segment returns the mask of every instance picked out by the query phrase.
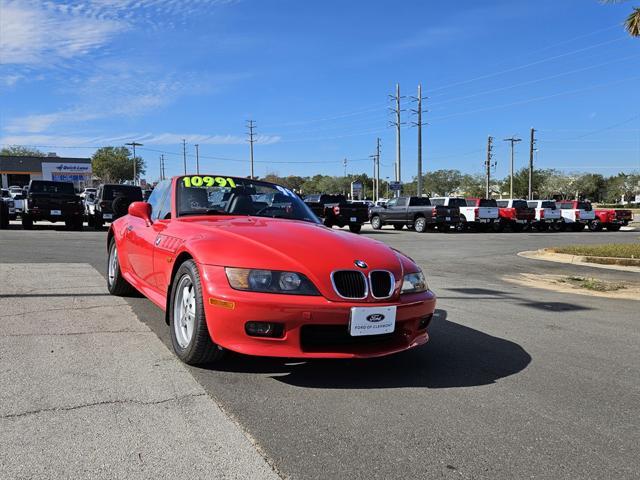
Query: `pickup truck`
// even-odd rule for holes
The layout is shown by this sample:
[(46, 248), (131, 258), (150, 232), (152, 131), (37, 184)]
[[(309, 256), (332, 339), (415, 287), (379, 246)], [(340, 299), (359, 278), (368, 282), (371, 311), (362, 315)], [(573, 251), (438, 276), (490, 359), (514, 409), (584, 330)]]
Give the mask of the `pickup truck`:
[(33, 221), (47, 220), (53, 223), (64, 221), (68, 229), (81, 230), (83, 225), (83, 215), (84, 211), (81, 199), (75, 192), (73, 183), (69, 182), (32, 180), (29, 185), (27, 197), (21, 217), (23, 228), (28, 230), (33, 228)]
[(499, 232), (509, 227), (513, 232), (518, 232), (530, 227), (535, 219), (535, 210), (529, 207), (526, 200), (518, 199), (501, 199), (496, 201), (499, 208), (499, 221), (494, 224), (494, 230)]
[(465, 231), (469, 229), (476, 230), (480, 230), (491, 224), (498, 219), (499, 211), (495, 200), (489, 199), (470, 198), (466, 199), (458, 197), (430, 197), (431, 205), (443, 205), (449, 207), (458, 207), (460, 212), (460, 221), (456, 226), (457, 231)]
[(563, 230), (570, 229), (577, 232), (582, 230), (594, 220), (595, 220), (595, 213), (590, 202), (573, 200), (565, 200), (557, 202), (557, 203), (561, 211), (562, 221), (560, 229)]
[(601, 231), (604, 227), (609, 231), (618, 231), (623, 226), (627, 226), (633, 219), (633, 214), (631, 210), (615, 209), (595, 209), (595, 219), (589, 223), (589, 229), (592, 231)]
[(532, 225), (539, 231), (547, 231), (551, 228), (552, 229), (557, 230), (559, 222), (561, 222), (561, 211), (557, 208), (555, 200), (531, 200), (527, 202), (529, 207), (535, 209), (535, 219)]
[(127, 214), (129, 205), (134, 202), (143, 200), (142, 188), (138, 186), (115, 184), (104, 184), (99, 186), (96, 194), (88, 193), (85, 203), (85, 208), (88, 225), (98, 230), (102, 228), (105, 222), (111, 222)]
[(397, 230), (401, 230), (405, 225), (409, 228), (413, 228), (416, 232), (421, 233), (427, 230), (436, 228), (441, 231), (446, 231), (460, 222), (460, 213), (458, 207), (449, 207), (442, 205), (433, 205), (429, 198), (423, 197), (397, 197), (389, 200), (384, 206), (370, 208), (370, 219), (372, 227), (377, 230), (386, 224), (390, 224)]
[(6, 212), (5, 214), (7, 223), (10, 220), (15, 220), (16, 217), (15, 200), (12, 198), (8, 189), (0, 189), (0, 200), (6, 208)]
[(349, 202), (344, 195), (315, 194), (306, 196), (304, 201), (314, 214), (323, 220), (324, 225), (330, 228), (334, 226), (342, 227), (348, 226), (350, 231), (354, 233), (360, 233), (362, 226), (368, 219), (369, 208), (366, 204)]

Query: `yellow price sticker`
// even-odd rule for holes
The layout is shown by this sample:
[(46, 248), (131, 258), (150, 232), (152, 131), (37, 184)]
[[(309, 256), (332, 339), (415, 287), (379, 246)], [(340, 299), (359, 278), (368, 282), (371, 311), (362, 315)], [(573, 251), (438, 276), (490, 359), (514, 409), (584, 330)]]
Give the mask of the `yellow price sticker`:
[(182, 177), (183, 185), (188, 188), (195, 187), (214, 187), (212, 186), (225, 187), (236, 188), (235, 182), (232, 178), (228, 177), (212, 176), (201, 176), (198, 175), (194, 176), (188, 176)]

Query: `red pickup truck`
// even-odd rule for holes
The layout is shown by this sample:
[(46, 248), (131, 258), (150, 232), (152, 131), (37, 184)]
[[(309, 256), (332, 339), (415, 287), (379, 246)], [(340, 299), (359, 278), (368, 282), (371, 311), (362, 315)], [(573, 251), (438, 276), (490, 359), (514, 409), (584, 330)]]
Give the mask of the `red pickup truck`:
[(529, 207), (526, 200), (516, 199), (501, 199), (496, 201), (499, 208), (499, 221), (494, 224), (494, 231), (502, 231), (505, 227), (509, 227), (514, 232), (518, 232), (530, 227), (535, 220), (535, 209)]
[(627, 226), (633, 219), (633, 215), (632, 211), (628, 210), (604, 209), (595, 209), (595, 218), (589, 225), (589, 229), (592, 231), (601, 231), (604, 227), (609, 231), (618, 231), (623, 226)]

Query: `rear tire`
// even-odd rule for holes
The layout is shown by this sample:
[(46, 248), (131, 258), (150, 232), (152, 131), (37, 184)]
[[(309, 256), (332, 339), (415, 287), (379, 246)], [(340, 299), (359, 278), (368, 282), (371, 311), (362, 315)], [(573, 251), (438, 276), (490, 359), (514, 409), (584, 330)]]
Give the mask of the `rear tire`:
[(135, 288), (125, 280), (121, 273), (118, 254), (115, 239), (112, 238), (109, 244), (107, 266), (107, 286), (110, 294), (117, 296), (131, 296), (136, 292)]
[(221, 359), (224, 354), (224, 350), (213, 342), (209, 333), (204, 310), (202, 290), (199, 273), (194, 260), (186, 260), (177, 270), (170, 293), (169, 313), (171, 340), (176, 355), (184, 362), (191, 365), (196, 365), (213, 362)]
[(333, 227), (333, 223), (330, 220), (326, 219), (323, 222), (324, 226), (329, 227), (327, 228), (331, 228)]
[(603, 224), (597, 219), (589, 223), (588, 227), (590, 231), (595, 231), (593, 232), (602, 231), (603, 229)]
[(361, 224), (350, 224), (349, 227), (350, 232), (355, 233), (360, 233), (362, 226)]
[(9, 218), (8, 207), (4, 202), (3, 200), (0, 200), (0, 229), (7, 229), (9, 226)]
[(609, 231), (618, 231), (621, 229), (621, 225), (614, 225), (610, 224), (606, 226), (608, 232)]
[(572, 226), (572, 231), (577, 232), (583, 231), (585, 229), (586, 225), (582, 223), (574, 223)]
[(23, 213), (21, 220), (22, 226), (24, 230), (32, 230), (33, 228), (33, 219), (27, 215)]
[(371, 218), (371, 224), (373, 229), (376, 230), (380, 230), (382, 227), (382, 222), (380, 217), (376, 215)]
[(425, 217), (419, 217), (415, 219), (414, 226), (414, 230), (419, 233), (423, 233), (427, 230), (427, 225)]

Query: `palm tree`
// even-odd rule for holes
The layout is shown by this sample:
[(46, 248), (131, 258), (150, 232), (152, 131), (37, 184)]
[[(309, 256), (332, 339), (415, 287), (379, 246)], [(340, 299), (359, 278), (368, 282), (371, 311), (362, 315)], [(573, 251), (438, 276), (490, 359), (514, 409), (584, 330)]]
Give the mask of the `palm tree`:
[[(632, 12), (625, 21), (625, 28), (630, 35), (634, 37), (640, 37), (640, 7), (634, 7)], [(618, 3), (621, 1), (627, 1), (625, 0), (601, 0), (605, 3)]]
[(625, 27), (630, 35), (636, 37), (640, 37), (640, 7), (634, 7), (634, 11), (629, 15), (625, 22)]

